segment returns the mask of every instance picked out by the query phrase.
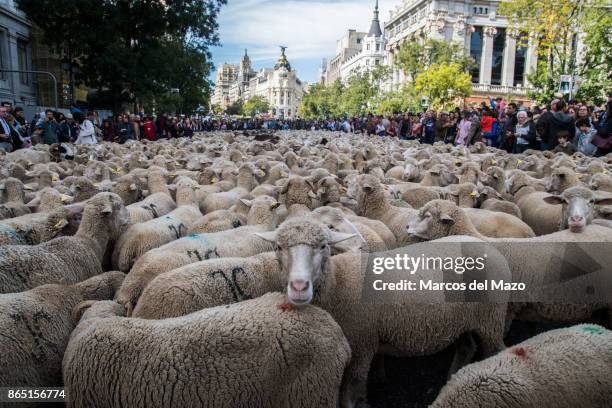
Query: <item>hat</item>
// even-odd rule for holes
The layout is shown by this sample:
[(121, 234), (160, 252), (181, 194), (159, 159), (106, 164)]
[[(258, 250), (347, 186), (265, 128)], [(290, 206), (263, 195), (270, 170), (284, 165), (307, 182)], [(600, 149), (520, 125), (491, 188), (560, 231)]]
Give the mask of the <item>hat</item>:
[(66, 119), (73, 119), (73, 115), (71, 113), (67, 113), (65, 116)]

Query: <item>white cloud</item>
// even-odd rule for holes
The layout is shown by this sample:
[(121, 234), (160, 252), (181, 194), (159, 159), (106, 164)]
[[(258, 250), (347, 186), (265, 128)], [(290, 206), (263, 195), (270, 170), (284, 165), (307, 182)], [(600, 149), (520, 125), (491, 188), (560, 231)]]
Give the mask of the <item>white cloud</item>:
[[(335, 53), (336, 41), (350, 28), (360, 31), (368, 31), (373, 14), (374, 0), (345, 0), (333, 1), (317, 0), (313, 1), (299, 0), (229, 0), (227, 6), (222, 9), (219, 19), (222, 48), (215, 52), (218, 57), (222, 56), (229, 62), (237, 62), (241, 56), (240, 50), (247, 47), (254, 64), (275, 61), (279, 54), (279, 45), (289, 46), (287, 53), (290, 60), (332, 58)], [(381, 26), (388, 17), (388, 10), (403, 0), (380, 0)]]

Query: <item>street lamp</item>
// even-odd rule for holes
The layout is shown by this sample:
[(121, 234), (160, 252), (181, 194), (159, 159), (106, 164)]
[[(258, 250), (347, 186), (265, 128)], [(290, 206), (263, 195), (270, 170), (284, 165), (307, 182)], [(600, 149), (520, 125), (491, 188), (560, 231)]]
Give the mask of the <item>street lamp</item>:
[(61, 66), (62, 70), (67, 71), (69, 74), (70, 99), (70, 104), (74, 106), (75, 100), (75, 91), (74, 74), (79, 74), (80, 72), (79, 64), (76, 61), (72, 60), (70, 56), (66, 56), (62, 59)]

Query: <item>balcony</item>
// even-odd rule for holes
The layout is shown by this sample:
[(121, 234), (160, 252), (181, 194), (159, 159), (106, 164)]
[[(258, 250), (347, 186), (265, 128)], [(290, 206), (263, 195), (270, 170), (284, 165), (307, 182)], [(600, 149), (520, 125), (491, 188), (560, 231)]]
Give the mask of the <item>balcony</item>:
[(529, 91), (532, 91), (532, 88), (527, 87), (513, 86), (498, 85), (482, 84), (472, 84), (472, 90), (473, 92), (489, 94), (499, 94), (503, 95), (510, 94), (520, 96), (527, 96)]

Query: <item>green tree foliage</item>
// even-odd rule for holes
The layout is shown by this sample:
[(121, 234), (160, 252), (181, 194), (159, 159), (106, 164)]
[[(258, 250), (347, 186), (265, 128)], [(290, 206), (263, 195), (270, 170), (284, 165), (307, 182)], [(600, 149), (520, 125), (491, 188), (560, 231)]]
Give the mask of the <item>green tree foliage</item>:
[(408, 41), (403, 44), (395, 60), (395, 65), (411, 78), (415, 78), (429, 67), (433, 65), (451, 64), (452, 63), (459, 65), (463, 71), (467, 72), (476, 65), (464, 47), (458, 43), (432, 39), (427, 39), (423, 44), (416, 41)]
[(215, 114), (215, 115), (218, 114), (222, 113), (222, 109), (220, 105), (216, 104), (212, 104), (210, 107), (210, 113)]
[[(612, 15), (609, 8), (609, 0), (505, 0), (501, 3), (499, 11), (522, 31), (532, 33), (537, 43), (538, 62), (536, 70), (529, 78), (536, 90), (531, 96), (539, 102), (549, 101), (559, 89), (560, 76), (574, 74), (584, 81), (578, 96), (590, 102), (601, 102), (604, 92), (612, 87), (612, 78), (610, 74), (612, 67)], [(583, 55), (577, 55), (575, 44), (578, 37), (584, 45)]]
[(241, 100), (237, 100), (228, 106), (225, 112), (226, 114), (231, 115), (242, 115), (243, 113), (243, 103)]
[(253, 96), (244, 104), (243, 111), (245, 115), (252, 117), (262, 113), (266, 113), (270, 111), (270, 105), (264, 97), (260, 96)]
[(416, 92), (414, 86), (404, 85), (400, 90), (387, 92), (381, 94), (376, 98), (372, 104), (374, 107), (374, 113), (382, 115), (388, 115), (409, 112), (417, 112), (422, 110), (420, 103), (420, 98)]
[(415, 91), (419, 94), (428, 97), (430, 106), (435, 109), (448, 108), (458, 104), (461, 99), (470, 95), (471, 91), (471, 77), (458, 63), (452, 63), (448, 65), (433, 64), (428, 70), (421, 73), (416, 77), (415, 84)]
[(357, 71), (352, 74), (344, 85), (339, 79), (329, 87), (319, 84), (313, 85), (302, 101), (299, 113), (300, 117), (321, 119), (326, 117), (359, 116), (375, 111), (375, 103), (383, 84), (388, 78), (390, 74), (390, 69), (384, 65), (379, 65), (370, 70)]
[(157, 99), (164, 99), (172, 88), (179, 88), (183, 109), (189, 110), (200, 104), (204, 104), (210, 85), (206, 79), (211, 69), (209, 46), (218, 44), (217, 17), (220, 8), (227, 0), (174, 0), (162, 1), (140, 0), (17, 0), (17, 5), (44, 33), (43, 39), (55, 50), (69, 50), (71, 57), (80, 60), (81, 68), (77, 80), (109, 93), (115, 103), (114, 109), (119, 110), (123, 103), (140, 102), (150, 105)]

